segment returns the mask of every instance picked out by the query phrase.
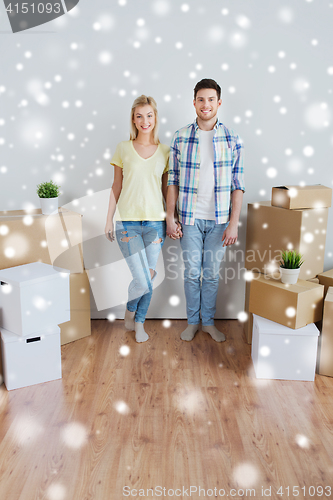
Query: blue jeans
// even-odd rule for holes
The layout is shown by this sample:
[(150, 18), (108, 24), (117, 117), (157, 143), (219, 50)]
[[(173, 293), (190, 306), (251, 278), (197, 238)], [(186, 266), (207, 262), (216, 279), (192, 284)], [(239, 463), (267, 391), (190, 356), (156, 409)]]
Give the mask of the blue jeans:
[[(152, 283), (156, 275), (155, 269), (159, 255), (165, 239), (166, 233), (166, 226), (165, 221), (116, 221), (116, 237), (121, 251), (127, 263), (132, 274), (133, 279), (129, 285), (127, 309), (132, 312), (135, 312), (135, 322), (144, 323), (152, 295)], [(154, 271), (153, 279), (151, 277), (150, 269)]]
[(194, 225), (188, 225), (182, 224), (182, 228), (183, 236), (180, 240), (182, 251), (182, 255), (185, 267), (184, 274), (184, 284), (186, 300), (188, 324), (200, 324), (200, 311), (201, 309), (202, 324), (206, 326), (210, 325), (214, 325), (214, 318), (216, 310), (216, 302), (219, 283), (219, 274), (220, 264), (223, 258), (226, 248), (222, 246), (222, 235), (228, 224), (216, 224), (214, 220), (195, 219)]

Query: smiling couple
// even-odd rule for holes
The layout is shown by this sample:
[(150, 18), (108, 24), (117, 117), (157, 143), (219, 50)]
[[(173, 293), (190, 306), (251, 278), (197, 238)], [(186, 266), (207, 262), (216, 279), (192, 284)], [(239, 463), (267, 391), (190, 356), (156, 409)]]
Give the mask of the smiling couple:
[[(201, 313), (202, 330), (218, 342), (225, 341), (225, 335), (214, 326), (214, 320), (219, 282), (219, 267), (226, 247), (235, 243), (238, 236), (238, 225), (244, 190), (243, 156), (244, 150), (243, 142), (236, 133), (217, 119), (217, 112), (222, 103), (220, 86), (213, 79), (203, 79), (195, 85), (193, 102), (197, 115), (195, 121), (175, 133), (170, 148), (159, 142), (158, 133), (159, 122), (156, 103), (153, 98), (142, 95), (135, 100), (132, 107), (130, 140), (119, 143), (111, 161), (114, 168), (114, 180), (111, 191), (105, 233), (111, 243), (116, 238), (133, 277), (128, 290), (128, 300), (125, 315), (125, 328), (135, 331), (136, 342), (145, 342), (150, 338), (143, 327), (151, 299), (158, 257), (167, 234), (171, 239), (180, 239), (185, 268), (184, 279), (188, 325), (181, 335), (182, 340), (191, 341), (199, 329)], [(166, 221), (163, 203), (163, 196), (166, 201)], [(197, 258), (198, 251), (202, 258), (200, 263)], [(116, 226), (113, 221), (117, 209)]]

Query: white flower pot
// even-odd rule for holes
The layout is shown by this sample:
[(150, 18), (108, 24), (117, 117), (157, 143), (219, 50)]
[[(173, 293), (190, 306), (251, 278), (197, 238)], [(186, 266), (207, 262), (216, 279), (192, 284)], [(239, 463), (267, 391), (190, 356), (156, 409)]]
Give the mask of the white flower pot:
[(40, 198), (42, 213), (42, 214), (47, 215), (49, 215), (55, 212), (58, 212), (58, 197), (54, 197), (56, 198)]
[(296, 269), (287, 269), (280, 267), (281, 282), (285, 284), (296, 284), (298, 280), (298, 277), (300, 272), (300, 268)]

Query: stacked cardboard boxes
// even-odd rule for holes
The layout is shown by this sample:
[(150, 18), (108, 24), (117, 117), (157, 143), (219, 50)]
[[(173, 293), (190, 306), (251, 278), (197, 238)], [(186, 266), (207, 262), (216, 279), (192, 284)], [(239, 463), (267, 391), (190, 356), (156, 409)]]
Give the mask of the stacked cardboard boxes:
[(8, 390), (24, 387), (61, 378), (60, 329), (58, 325), (69, 320), (70, 314), (69, 271), (64, 269), (58, 268), (39, 262), (14, 267), (0, 271), (0, 325), (3, 371), (5, 384)]
[[(43, 216), (40, 209), (29, 210), (7, 211), (0, 212), (0, 269), (5, 269), (37, 261), (70, 270), (70, 289), (71, 317), (69, 321), (61, 324), (61, 345), (91, 335), (90, 312), (90, 289), (88, 277), (84, 268), (82, 248), (82, 216), (78, 213), (59, 207), (59, 213)], [(1, 358), (0, 354), (0, 380), (1, 378)]]
[(318, 274), (318, 280), (324, 287), (324, 299), (323, 318), (319, 343), (317, 371), (321, 375), (329, 376), (333, 377), (333, 268), (331, 270)]
[[(294, 249), (298, 251), (304, 256), (304, 260), (299, 277), (304, 283), (298, 282), (298, 286), (306, 287), (304, 281), (314, 278), (323, 271), (328, 210), (331, 205), (332, 189), (320, 185), (315, 186), (281, 186), (272, 188), (272, 201), (250, 203), (248, 207), (245, 266), (248, 271), (271, 276), (271, 280), (279, 281), (279, 264), (282, 249)], [(250, 304), (250, 293), (257, 294), (260, 287), (249, 282), (246, 286), (245, 310), (248, 314), (248, 319), (244, 325), (247, 342), (251, 344), (253, 321)], [(275, 301), (266, 305), (265, 317), (270, 319), (270, 312), (275, 310)], [(313, 323), (318, 315), (318, 310), (313, 315)], [(302, 315), (298, 305), (298, 316)], [(265, 290), (271, 290), (266, 285)]]
[[(293, 186), (281, 186), (272, 189), (272, 201), (248, 204), (247, 232), (245, 266), (251, 279), (246, 286), (245, 309), (248, 314), (248, 319), (244, 326), (247, 342), (252, 343), (252, 332), (256, 332), (256, 337), (268, 334), (259, 328), (260, 318), (253, 327), (253, 314), (271, 321), (278, 326), (273, 328), (275, 336), (281, 329), (281, 339), (273, 341), (281, 342), (285, 334), (281, 325), (292, 331), (297, 330), (298, 339), (305, 345), (308, 341), (308, 329), (303, 339), (301, 333), (305, 327), (321, 320), (324, 294), (324, 287), (314, 278), (323, 271), (328, 209), (331, 205), (332, 189), (320, 185), (303, 187)], [(296, 285), (286, 285), (281, 283), (279, 272), (279, 263), (282, 249), (294, 249), (303, 255), (304, 263), (301, 268), (300, 277)], [(256, 349), (260, 343), (257, 337), (254, 345), (252, 345), (252, 358), (257, 359), (259, 355)], [(315, 366), (316, 349), (312, 353), (311, 366)], [(262, 328), (267, 327), (268, 323), (263, 322)], [(313, 324), (314, 338), (317, 330)], [(303, 380), (312, 380), (311, 376)]]

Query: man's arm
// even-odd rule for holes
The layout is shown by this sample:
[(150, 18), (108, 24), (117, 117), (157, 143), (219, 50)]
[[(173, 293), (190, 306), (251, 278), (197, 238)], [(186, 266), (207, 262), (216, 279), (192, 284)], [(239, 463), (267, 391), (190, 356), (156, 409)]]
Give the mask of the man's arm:
[(236, 189), (231, 194), (231, 198), (232, 208), (229, 225), (224, 232), (222, 238), (223, 246), (228, 246), (236, 243), (238, 236), (238, 226), (241, 209), (242, 205), (243, 195), (243, 191)]
[(242, 203), (243, 198), (243, 194), (245, 190), (244, 179), (244, 144), (240, 137), (237, 134), (235, 145), (233, 149), (233, 160), (231, 186), (231, 211), (229, 224), (222, 237), (222, 241), (224, 241), (223, 246), (228, 246), (237, 242), (238, 235), (238, 226)]
[(180, 165), (179, 163), (180, 151), (177, 144), (178, 135), (176, 133), (173, 138), (170, 148), (169, 161), (168, 188), (166, 201), (167, 207), (166, 224), (167, 222), (167, 235), (173, 239), (176, 239), (182, 236), (180, 226), (178, 222), (178, 216), (176, 208), (179, 192)]

